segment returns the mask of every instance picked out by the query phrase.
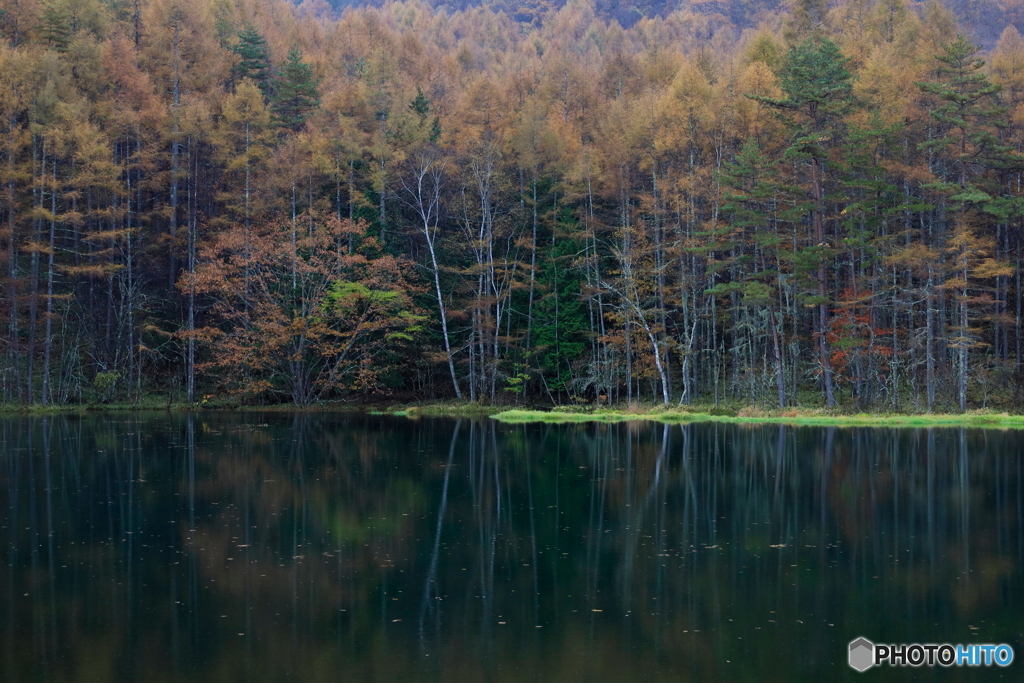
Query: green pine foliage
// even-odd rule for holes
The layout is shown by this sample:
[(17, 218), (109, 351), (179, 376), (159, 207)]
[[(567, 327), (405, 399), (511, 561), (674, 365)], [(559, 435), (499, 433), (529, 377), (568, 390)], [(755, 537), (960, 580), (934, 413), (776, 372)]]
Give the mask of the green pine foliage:
[(429, 101), (423, 93), (421, 89), (417, 87), (417, 94), (413, 101), (409, 104), (409, 110), (416, 116), (421, 130), (426, 129), (426, 138), (431, 143), (438, 143), (442, 134), (442, 129), (439, 117), (435, 116), (431, 119), (429, 127), (426, 123), (428, 117), (431, 112), (431, 106)]
[(785, 95), (785, 99), (758, 98), (784, 112), (790, 112), (798, 116), (794, 123), (796, 135), (787, 155), (821, 158), (826, 154), (824, 147), (836, 131), (834, 126), (849, 109), (852, 103), (852, 76), (846, 67), (848, 60), (833, 41), (827, 38), (811, 38), (790, 49), (780, 75), (780, 84)]
[(917, 82), (918, 88), (934, 97), (935, 104), (930, 111), (931, 117), (943, 127), (943, 134), (920, 144), (921, 150), (934, 150), (947, 156), (955, 176), (948, 178), (952, 185), (935, 186), (959, 196), (960, 203), (985, 203), (992, 198), (978, 191), (972, 191), (972, 165), (994, 168), (1008, 168), (1020, 163), (1014, 157), (1011, 148), (1000, 142), (996, 131), (1006, 125), (1003, 119), (1008, 110), (997, 98), (1003, 86), (993, 82), (983, 70), (985, 61), (977, 57), (980, 48), (960, 35), (951, 43), (943, 46), (943, 52), (934, 56), (938, 62), (937, 74), (943, 80), (927, 82)]
[(302, 61), (302, 53), (296, 48), (291, 48), (285, 62), (279, 69), (273, 81), (273, 92), (270, 101), (274, 124), (282, 128), (297, 131), (304, 126), (309, 115), (320, 107), (319, 80), (314, 74), (311, 66)]
[(66, 13), (50, 2), (43, 6), (40, 18), (40, 25), (39, 35), (44, 45), (60, 52), (65, 52), (71, 40), (71, 29)]
[(540, 368), (551, 390), (572, 393), (574, 376), (580, 374), (576, 364), (585, 352), (588, 329), (585, 305), (581, 296), (580, 279), (573, 267), (573, 260), (582, 249), (582, 244), (575, 239), (563, 238), (554, 243), (548, 251), (539, 280), (545, 283), (547, 290), (535, 305), (535, 331), (534, 342)]
[(249, 78), (256, 82), (266, 96), (270, 83), (270, 63), (267, 51), (266, 41), (253, 26), (248, 25), (238, 33), (238, 42), (230, 48), (240, 58), (234, 70), (234, 74), (237, 80)]

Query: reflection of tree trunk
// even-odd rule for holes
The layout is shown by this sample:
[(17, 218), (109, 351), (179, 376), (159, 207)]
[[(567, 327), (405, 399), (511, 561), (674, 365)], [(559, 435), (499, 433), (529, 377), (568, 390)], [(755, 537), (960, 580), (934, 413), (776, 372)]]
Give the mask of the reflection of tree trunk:
[(194, 645), (198, 639), (199, 629), (198, 618), (199, 614), (198, 557), (196, 549), (196, 431), (195, 416), (190, 412), (186, 418), (186, 442), (188, 477), (188, 512), (189, 604), (189, 632)]
[(421, 650), (425, 650), (424, 639), (424, 627), (426, 614), (430, 610), (433, 598), (438, 597), (438, 592), (435, 587), (441, 537), (446, 509), (451, 469), (454, 459), (456, 442), (460, 431), (462, 420), (458, 419), (456, 423), (451, 439), (448, 459), (446, 464), (441, 496), (430, 563), (425, 581), (423, 599), (421, 605), (419, 621), (419, 635)]
[(958, 431), (958, 447), (959, 491), (961, 535), (961, 543), (963, 551), (963, 574), (965, 578), (971, 576), (970, 565), (970, 539), (971, 535), (970, 522), (970, 478), (969, 459), (966, 436), (966, 430), (963, 426)]
[(785, 446), (785, 426), (780, 424), (777, 429), (777, 436), (775, 458), (775, 465), (773, 501), (773, 506), (779, 508), (780, 505), (779, 496), (783, 475), (784, 452)]
[(819, 490), (819, 502), (820, 506), (819, 519), (822, 528), (825, 529), (826, 518), (827, 496), (827, 486), (830, 475), (831, 477), (832, 459), (832, 445), (833, 441), (834, 427), (829, 427), (826, 442), (823, 463), (821, 470)]
[(936, 474), (935, 470), (936, 464), (935, 452), (936, 442), (936, 430), (928, 428), (926, 446), (926, 504), (927, 510), (926, 515), (927, 521), (926, 546), (929, 550), (929, 566), (931, 578), (934, 578), (935, 565), (940, 546), (937, 536), (936, 511)]
[(539, 582), (537, 552), (537, 534), (535, 521), (533, 492), (532, 483), (532, 472), (530, 466), (530, 461), (529, 452), (527, 452), (526, 460), (526, 473), (528, 498), (527, 505), (529, 513), (530, 529), (531, 565), (533, 580), (533, 593), (534, 621), (535, 625), (539, 625), (540, 621), (539, 606)]
[[(592, 531), (587, 537), (587, 551), (585, 563), (586, 575), (586, 599), (588, 607), (596, 606), (598, 588), (600, 584), (600, 576), (602, 544), (604, 536), (604, 516), (611, 469), (610, 458), (603, 453), (604, 449), (598, 446), (591, 458), (590, 463), (594, 470), (594, 475), (591, 479), (591, 484), (588, 528)], [(556, 509), (556, 515), (560, 515), (561, 510)], [(561, 522), (556, 519), (556, 525)]]
[[(3, 459), (4, 460), (7, 508), (6, 521), (8, 528), (7, 548), (5, 553), (8, 565), (11, 569), (19, 565), (19, 531), (22, 527), (20, 515), (20, 451), (16, 448), (10, 448)], [(5, 654), (7, 662), (14, 662), (14, 645), (21, 628), (17, 619), (8, 617), (5, 621), (8, 625), (5, 641)], [(15, 605), (15, 586), (17, 582), (15, 570), (6, 570), (6, 605)]]
[[(51, 432), (54, 424), (44, 416), (41, 421), (42, 429), (44, 464), (44, 479), (46, 499), (46, 520), (50, 610), (50, 614), (57, 615), (56, 596), (56, 571), (54, 551), (53, 489), (53, 483), (51, 469)], [(50, 647), (56, 650), (57, 636), (57, 619), (50, 619), (51, 637)]]

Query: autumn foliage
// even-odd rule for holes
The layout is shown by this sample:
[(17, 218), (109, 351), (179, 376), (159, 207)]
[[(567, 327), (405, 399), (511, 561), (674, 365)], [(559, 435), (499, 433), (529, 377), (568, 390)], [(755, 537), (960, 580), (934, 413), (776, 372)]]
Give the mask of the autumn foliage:
[(507, 3), (453, 10), (411, 0), (336, 12), (324, 3), (270, 0), (0, 1), (0, 400), (24, 403), (137, 402), (150, 393), (197, 403), (204, 396), (253, 403), (456, 397), (477, 401), (804, 404), (930, 410), (1014, 404), (1024, 393), (1021, 264), (1024, 227), (1024, 41), (1013, 23), (1018, 8), (891, 0), (789, 3), (784, 11), (756, 3), (685, 3), (681, 6)]
[(283, 396), (302, 406), (330, 395), (350, 391), (365, 394), (381, 390), (381, 373), (395, 346), (415, 342), (423, 320), (411, 301), (416, 289), (407, 279), (412, 266), (407, 260), (380, 253), (376, 239), (365, 237), (365, 223), (304, 213), (294, 222), (266, 222), (248, 231), (223, 231), (202, 248), (194, 277), (186, 274), (178, 285), (209, 302), (208, 325), (191, 333), (210, 348), (210, 360), (198, 368), (221, 379), (223, 389), (249, 396), (265, 394)]

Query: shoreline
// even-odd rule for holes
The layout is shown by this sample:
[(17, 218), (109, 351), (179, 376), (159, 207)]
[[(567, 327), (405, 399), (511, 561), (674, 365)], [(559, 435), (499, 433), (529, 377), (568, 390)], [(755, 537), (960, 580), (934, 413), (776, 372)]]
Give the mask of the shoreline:
[(660, 411), (634, 412), (611, 410), (587, 412), (507, 410), (490, 416), (503, 423), (516, 424), (542, 423), (561, 424), (598, 422), (611, 423), (634, 421), (647, 421), (671, 424), (710, 422), (737, 424), (775, 424), (793, 426), (840, 427), (955, 427), (1024, 429), (1024, 415), (1013, 415), (1006, 413), (972, 412), (961, 414), (919, 414), (865, 413), (841, 415), (793, 411), (781, 411), (794, 414), (752, 414), (722, 415), (696, 411)]
[(698, 407), (687, 410), (653, 407), (617, 409), (611, 408), (573, 407), (547, 410), (523, 409), (508, 406), (449, 402), (402, 403), (323, 403), (302, 407), (286, 404), (262, 406), (214, 405), (158, 402), (145, 402), (140, 404), (97, 404), (53, 406), (25, 405), (0, 405), (0, 415), (29, 415), (92, 414), (108, 412), (258, 412), (355, 413), (409, 417), (447, 417), (490, 418), (506, 424), (530, 424), (613, 423), (635, 421), (646, 421), (673, 424), (716, 422), (736, 424), (777, 424), (795, 426), (868, 427), (956, 427), (1024, 429), (1024, 416), (992, 411), (969, 411), (963, 414), (868, 413), (838, 414), (812, 409), (794, 409), (767, 411), (751, 408), (735, 410)]

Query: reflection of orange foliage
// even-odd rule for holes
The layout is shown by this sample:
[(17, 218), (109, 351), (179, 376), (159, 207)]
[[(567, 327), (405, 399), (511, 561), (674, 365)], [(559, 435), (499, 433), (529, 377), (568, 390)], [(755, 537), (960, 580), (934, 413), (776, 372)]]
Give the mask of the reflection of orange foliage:
[(849, 494), (859, 492), (859, 487), (849, 485), (851, 481), (855, 481), (858, 475), (856, 459), (844, 456), (837, 453), (828, 472), (827, 502), (844, 540), (848, 542), (854, 542), (864, 535), (872, 532), (875, 524), (874, 513), (878, 504), (886, 504), (890, 499), (892, 472), (888, 462), (873, 473), (877, 493), (874, 498)]
[[(182, 547), (194, 555), (201, 582), (222, 594), (240, 599), (245, 597), (277, 610), (293, 599), (293, 586), (300, 582), (317, 595), (320, 604), (348, 608), (365, 597), (361, 591), (371, 590), (383, 571), (396, 570), (396, 558), (409, 558), (412, 539), (411, 519), (397, 511), (411, 509), (407, 490), (395, 492), (370, 488), (357, 472), (371, 473), (382, 458), (378, 442), (358, 434), (321, 434), (316, 441), (328, 455), (317, 462), (311, 482), (295, 478), (294, 463), (276, 459), (269, 431), (250, 427), (228, 430), (234, 447), (225, 450), (200, 447), (196, 455), (199, 466), (210, 474), (195, 483), (194, 495), (200, 509), (213, 511), (198, 517), (194, 532), (183, 522), (178, 532)], [(343, 536), (337, 526), (341, 516), (352, 527), (366, 532), (358, 538)], [(282, 524), (289, 515), (304, 520), (301, 529)], [(370, 585), (344, 579), (355, 575), (372, 578)], [(362, 467), (350, 469), (348, 458), (359, 458)], [(393, 527), (373, 521), (384, 518), (398, 520)], [(345, 490), (344, 503), (338, 503), (337, 490)], [(220, 436), (204, 425), (204, 432)]]
[[(1015, 561), (1005, 555), (996, 539), (998, 522), (974, 527), (968, 538), (961, 535), (962, 530), (935, 532), (923, 542), (929, 547), (928, 552), (911, 555), (906, 547), (894, 546), (875, 558), (872, 573), (888, 572), (887, 580), (897, 581), (901, 593), (919, 599), (936, 591), (947, 593), (959, 614), (964, 618), (1001, 603), (1001, 591), (1007, 579), (1017, 571)], [(829, 468), (826, 500), (843, 542), (855, 547), (892, 534), (890, 525), (901, 518), (892, 516), (893, 508), (901, 500), (925, 501), (928, 491), (914, 490), (926, 481), (944, 479), (955, 465), (948, 458), (939, 458), (933, 474), (916, 481), (906, 473), (928, 467), (924, 452), (904, 452), (899, 462), (890, 457), (880, 457), (876, 462), (868, 463), (854, 450), (846, 452), (836, 448)], [(937, 494), (937, 499), (952, 508), (969, 505), (971, 516), (985, 514), (983, 497), (977, 489), (967, 493), (954, 486)], [(871, 470), (871, 495), (864, 495), (865, 467)], [(943, 559), (939, 564), (933, 564), (929, 552)], [(894, 440), (891, 447), (898, 449), (900, 444)]]
[(980, 605), (997, 605), (1001, 603), (1001, 587), (1006, 579), (1014, 575), (1016, 568), (1013, 561), (1009, 558), (990, 555), (981, 555), (977, 561), (977, 565), (970, 574), (964, 574), (964, 580), (953, 584), (953, 602), (961, 615), (967, 616), (976, 612)]

